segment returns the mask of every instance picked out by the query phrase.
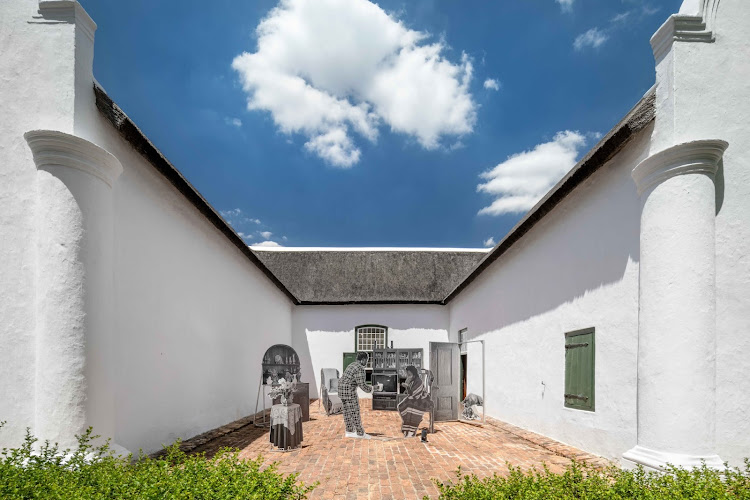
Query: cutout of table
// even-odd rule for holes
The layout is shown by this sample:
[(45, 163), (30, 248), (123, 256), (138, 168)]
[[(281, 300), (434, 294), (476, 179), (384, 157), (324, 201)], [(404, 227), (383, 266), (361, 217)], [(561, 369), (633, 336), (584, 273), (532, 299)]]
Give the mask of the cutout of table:
[(270, 442), (276, 447), (284, 450), (295, 448), (303, 441), (302, 416), (302, 411), (299, 404), (292, 403), (286, 406), (281, 404), (272, 405), (270, 419), (271, 420), (270, 437)]

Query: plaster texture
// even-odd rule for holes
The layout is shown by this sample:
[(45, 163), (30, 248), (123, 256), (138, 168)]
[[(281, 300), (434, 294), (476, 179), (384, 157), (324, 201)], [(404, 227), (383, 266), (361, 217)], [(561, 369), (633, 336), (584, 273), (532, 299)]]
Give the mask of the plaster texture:
[[(37, 271), (37, 218), (36, 209), (38, 173), (29, 148), (23, 136), (26, 131), (37, 129), (51, 129), (72, 133), (74, 128), (74, 69), (77, 57), (74, 39), (77, 29), (76, 22), (58, 20), (34, 0), (4, 0), (0, 5), (0, 94), (3, 98), (0, 103), (0, 213), (0, 317), (3, 326), (0, 330), (0, 377), (3, 389), (0, 399), (0, 414), (7, 423), (0, 434), (0, 445), (21, 442), (27, 427), (35, 421), (35, 385), (37, 309), (36, 277)], [(71, 13), (82, 15), (82, 9)]]
[[(715, 351), (715, 197), (714, 174), (727, 143), (720, 141), (695, 141), (675, 146), (646, 158), (632, 172), (642, 198), (640, 249), (638, 394), (638, 446), (625, 455), (626, 459), (656, 468), (666, 467), (667, 462), (677, 465), (697, 466), (702, 458), (712, 466), (720, 467), (722, 462), (715, 452)], [(660, 464), (656, 458), (659, 454), (667, 459)]]
[(35, 433), (41, 439), (57, 442), (64, 447), (75, 447), (75, 435), (83, 433), (90, 424), (105, 436), (114, 437), (113, 332), (113, 211), (112, 186), (122, 171), (119, 161), (98, 146), (72, 135), (55, 131), (37, 130), (24, 135), (32, 151), (39, 173), (37, 181), (37, 271), (36, 284), (37, 302), (35, 412)]
[[(302, 305), (221, 220), (217, 214), (114, 105), (97, 108), (92, 69), (95, 24), (75, 1), (4, 0), (0, 5), (0, 80), (0, 99), (0, 324), (0, 419), (9, 421), (0, 434), (0, 447), (19, 444), (28, 425), (35, 433), (67, 443), (88, 424), (127, 449), (152, 452), (177, 438), (190, 437), (253, 412), (262, 355), (273, 343), (291, 344), (300, 354), (303, 377), (315, 397), (321, 367), (341, 368), (342, 353), (354, 350), (354, 327), (371, 323), (386, 326), (395, 347), (422, 347), (429, 365), (429, 341), (456, 341), (459, 329), (468, 328), (468, 338), (486, 341), (485, 410), (491, 416), (617, 461), (627, 449), (632, 460), (657, 468), (667, 461), (727, 460), (734, 466), (750, 455), (750, 257), (750, 56), (750, 2), (743, 0), (687, 0), (652, 39), (656, 62), (656, 91), (645, 96), (639, 113), (605, 140), (607, 147), (585, 156), (570, 189), (553, 191), (556, 200), (493, 259), (485, 258), (448, 297), (428, 297), (436, 304)], [(564, 332), (596, 327), (596, 411), (564, 409)], [(657, 159), (705, 140), (728, 148), (706, 171), (664, 169)], [(67, 144), (51, 164), (23, 137), (25, 133), (38, 130)], [(481, 347), (469, 344), (468, 391), (482, 394)]]
[[(436, 305), (337, 305), (335, 306), (294, 306), (292, 320), (292, 345), (300, 356), (303, 381), (310, 383), (310, 397), (317, 397), (320, 373), (321, 368), (335, 368), (342, 372), (342, 353), (353, 352), (355, 347), (355, 327), (365, 325), (380, 325), (388, 327), (388, 343), (392, 341), (395, 348), (424, 348), (424, 365), (429, 367), (429, 342), (448, 342), (448, 308)], [(371, 397), (371, 395), (360, 391), (360, 397)]]
[(97, 114), (100, 123), (96, 128), (99, 142), (123, 162), (124, 171), (114, 192), (116, 225), (115, 238), (115, 321), (117, 334), (116, 435), (119, 442), (128, 449), (154, 451), (178, 438), (190, 437), (253, 413), (258, 372), (264, 351), (275, 343), (291, 343), (291, 318), (292, 302), (181, 194), (119, 136), (112, 126)]
[[(467, 339), (485, 339), (486, 351), (485, 409), (488, 415), (614, 460), (636, 442), (636, 409), (639, 243), (639, 199), (631, 178), (631, 169), (647, 155), (651, 130), (649, 126), (633, 138), (622, 151), (577, 188), (509, 250), (499, 258), (449, 304), (451, 338), (456, 342), (458, 329), (468, 328)], [(565, 332), (589, 327), (596, 328), (595, 412), (564, 408)], [(468, 350), (468, 390), (481, 395), (481, 349), (478, 345)]]
[(687, 62), (676, 70), (675, 96), (678, 101), (686, 105), (682, 108), (678, 105), (674, 119), (676, 123), (675, 144), (697, 139), (721, 139), (729, 144), (716, 173), (715, 217), (716, 331), (716, 449), (721, 458), (737, 465), (750, 454), (750, 366), (750, 337), (747, 333), (750, 321), (750, 135), (746, 129), (750, 119), (750, 45), (747, 28), (750, 23), (750, 3), (740, 0), (723, 0), (712, 3), (707, 22), (713, 28), (716, 41), (712, 43), (676, 44), (678, 58), (684, 58)]
[[(750, 43), (746, 28), (750, 20), (750, 4), (741, 0), (684, 1), (679, 15), (672, 16), (652, 38), (656, 60), (656, 119), (650, 153), (657, 154), (678, 145), (698, 140), (715, 139), (725, 141), (728, 145), (711, 184), (706, 177), (671, 179), (663, 194), (645, 202), (643, 211), (652, 211), (658, 203), (663, 205), (663, 217), (675, 216), (670, 229), (676, 238), (689, 237), (698, 252), (709, 253), (710, 238), (714, 239), (713, 259), (706, 257), (706, 261), (713, 263), (713, 270), (698, 271), (695, 284), (673, 284), (669, 293), (687, 303), (697, 300), (690, 295), (702, 290), (708, 300), (698, 306), (693, 302), (691, 333), (699, 324), (705, 333), (697, 342), (706, 350), (696, 362), (697, 353), (683, 357), (683, 350), (691, 351), (683, 340), (679, 341), (664, 371), (676, 369), (678, 358), (683, 365), (676, 371), (690, 372), (679, 384), (687, 390), (696, 378), (700, 379), (699, 392), (715, 384), (715, 417), (706, 414), (707, 409), (698, 410), (694, 418), (706, 418), (703, 432), (698, 432), (695, 450), (687, 450), (675, 434), (670, 443), (657, 440), (650, 428), (649, 417), (644, 414), (643, 437), (662, 447), (659, 457), (673, 461), (686, 460), (709, 453), (738, 466), (750, 452), (750, 383), (749, 370), (750, 342), (746, 334), (750, 318), (750, 262), (747, 258), (750, 247), (750, 141), (746, 127), (750, 114), (750, 67), (747, 63)], [(686, 195), (703, 207), (686, 206)], [(668, 421), (674, 418), (662, 405), (661, 414)], [(711, 278), (706, 272), (713, 272), (715, 284), (712, 291), (707, 283)], [(675, 263), (684, 256), (676, 249), (671, 258)], [(710, 365), (715, 356), (715, 376), (711, 382)], [(682, 209), (695, 216), (694, 220), (683, 219)], [(705, 213), (712, 208), (716, 218), (709, 221)], [(714, 326), (710, 325), (710, 308), (714, 308)], [(690, 257), (685, 270), (691, 269), (695, 257)], [(706, 443), (715, 441), (713, 451)], [(657, 400), (643, 409), (657, 406)], [(664, 261), (668, 268), (678, 265)], [(685, 432), (684, 425), (674, 432)], [(715, 436), (708, 435), (715, 425)], [(686, 369), (695, 363), (695, 371)], [(638, 380), (650, 384), (644, 376)], [(684, 456), (670, 457), (669, 452)]]
[(94, 24), (76, 1), (9, 0), (0, 5), (1, 34), (8, 43), (0, 44), (0, 72), (13, 77), (0, 79), (0, 92), (15, 98), (2, 100), (5, 119), (0, 122), (0, 187), (1, 285), (0, 316), (2, 320), (0, 360), (0, 419), (9, 421), (0, 434), (0, 446), (19, 445), (27, 425), (37, 435), (71, 445), (73, 436), (89, 426), (118, 445), (117, 450), (154, 451), (180, 437), (188, 437), (248, 415), (253, 409), (255, 373), (265, 349), (276, 342), (291, 343), (291, 301), (181, 193), (124, 140), (96, 108), (92, 69)]

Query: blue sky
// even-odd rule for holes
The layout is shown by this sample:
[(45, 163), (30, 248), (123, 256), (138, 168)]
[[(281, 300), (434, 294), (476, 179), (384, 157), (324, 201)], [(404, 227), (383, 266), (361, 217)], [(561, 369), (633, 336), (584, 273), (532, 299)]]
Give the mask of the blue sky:
[(632, 107), (653, 84), (655, 71), (648, 39), (668, 15), (679, 10), (680, 0), (381, 1), (374, 5), (365, 0), (145, 1), (120, 2), (79, 0), (97, 23), (94, 76), (151, 140), (248, 242), (299, 246), (479, 247), (498, 241), (549, 188)]

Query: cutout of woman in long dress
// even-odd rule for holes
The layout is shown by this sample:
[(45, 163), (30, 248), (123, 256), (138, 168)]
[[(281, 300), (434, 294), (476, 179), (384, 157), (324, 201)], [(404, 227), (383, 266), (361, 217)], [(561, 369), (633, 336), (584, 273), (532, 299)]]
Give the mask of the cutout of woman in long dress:
[(427, 392), (421, 379), (417, 368), (411, 365), (406, 367), (406, 381), (402, 384), (407, 395), (399, 404), (397, 408), (402, 420), (401, 430), (406, 438), (415, 436), (419, 427), (425, 411), (429, 411), (432, 407), (432, 402), (430, 396)]

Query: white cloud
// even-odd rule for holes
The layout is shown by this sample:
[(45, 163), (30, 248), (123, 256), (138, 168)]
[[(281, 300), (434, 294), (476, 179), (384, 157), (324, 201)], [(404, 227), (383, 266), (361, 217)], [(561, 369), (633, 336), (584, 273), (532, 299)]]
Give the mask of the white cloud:
[(652, 7), (649, 3), (640, 1), (642, 2), (636, 2), (638, 5), (626, 11), (616, 14), (611, 20), (612, 25), (617, 29), (628, 22), (637, 22), (645, 18), (653, 15), (660, 11), (660, 7)]
[(428, 44), (428, 34), (409, 29), (378, 6), (366, 0), (281, 0), (257, 26), (257, 51), (252, 53), (245, 52), (235, 58), (232, 64), (248, 97), (247, 106), (249, 110), (269, 111), (278, 130), (286, 134), (300, 133), (306, 137), (305, 149), (335, 166), (346, 168), (359, 162), (362, 153), (353, 138), (353, 132), (372, 142), (376, 142), (381, 124), (413, 138), (425, 149), (437, 149), (445, 136), (460, 136), (472, 132), (476, 117), (476, 106), (469, 91), (473, 68), (469, 57), (463, 53), (460, 62), (452, 63), (444, 55), (448, 46), (441, 40)]
[(489, 238), (483, 242), (483, 245), (486, 247), (494, 247), (496, 244), (494, 237), (491, 237)]
[(587, 47), (598, 48), (608, 40), (609, 36), (603, 31), (596, 27), (590, 29), (584, 33), (578, 35), (574, 41), (573, 45), (576, 50), (580, 51)]
[(624, 23), (629, 20), (631, 16), (633, 11), (631, 10), (632, 11), (628, 11), (620, 13), (614, 16), (610, 21), (614, 24), (620, 23)]
[(240, 238), (247, 242), (254, 240), (258, 237), (261, 237), (265, 240), (269, 240), (273, 233), (267, 230), (261, 230), (264, 226), (260, 219), (249, 217), (239, 207), (234, 209), (224, 210), (219, 212), (220, 214), (235, 231)]
[(224, 121), (227, 125), (230, 125), (238, 128), (242, 126), (242, 121), (238, 118), (234, 118), (226, 117), (225, 116)]
[(477, 191), (487, 193), (496, 197), (492, 204), (479, 210), (479, 214), (497, 215), (527, 212), (575, 165), (580, 150), (586, 143), (586, 136), (576, 131), (563, 131), (557, 133), (552, 141), (537, 145), (533, 149), (512, 155), (492, 169), (479, 175), (487, 181), (477, 186)]
[(283, 246), (274, 241), (264, 241), (253, 245), (250, 246), (252, 247), (279, 247)]
[(222, 217), (227, 220), (228, 223), (234, 227), (242, 224), (249, 223), (260, 225), (262, 223), (259, 219), (246, 216), (240, 208), (234, 208), (236, 209), (225, 210), (219, 212)]
[(555, 0), (560, 6), (562, 11), (565, 12), (572, 12), (573, 6), (575, 0)]
[(312, 137), (309, 141), (305, 143), (305, 148), (309, 151), (314, 153), (331, 164), (342, 167), (350, 167), (359, 161), (361, 152), (349, 137), (345, 128), (335, 128), (326, 133)]
[(483, 85), (485, 89), (498, 91), (500, 88), (500, 83), (497, 79), (493, 79), (489, 78), (485, 80)]

